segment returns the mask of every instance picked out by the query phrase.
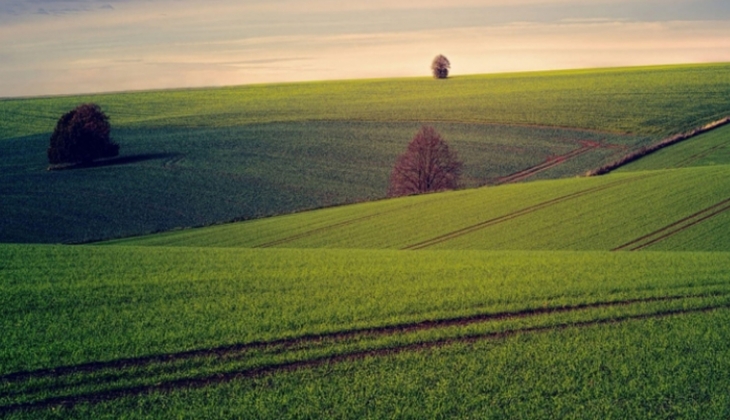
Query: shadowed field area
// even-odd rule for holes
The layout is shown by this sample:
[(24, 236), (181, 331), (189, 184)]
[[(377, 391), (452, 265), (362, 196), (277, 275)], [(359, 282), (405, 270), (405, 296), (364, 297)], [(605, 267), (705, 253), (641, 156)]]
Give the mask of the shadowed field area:
[[(82, 242), (276, 215), (322, 207), (384, 198), (391, 166), (422, 123), (434, 125), (464, 161), (464, 187), (577, 176), (664, 137), (695, 128), (730, 114), (728, 64), (718, 64), (483, 75), (458, 77), (440, 83), (426, 78), (341, 81), (43, 98), (0, 100), (0, 211), (7, 216), (0, 223), (0, 241), (34, 243)], [(45, 153), (50, 134), (59, 116), (82, 102), (97, 102), (111, 118), (113, 138), (121, 145), (121, 159), (87, 168), (47, 173)], [(138, 159), (171, 154), (169, 159)]]
[[(11, 419), (64, 418), (539, 418), (680, 418), (725, 419), (730, 417), (730, 253), (730, 168), (726, 152), (730, 128), (722, 128), (658, 151), (606, 176), (574, 176), (666, 136), (713, 121), (728, 113), (728, 65), (540, 73), (457, 78), (435, 88), (431, 80), (356, 81), (95, 96), (119, 114), (115, 134), (124, 155), (89, 167), (46, 172), (47, 125), (57, 110), (80, 98), (53, 98), (0, 102), (2, 136), (0, 142), (0, 240), (58, 242), (110, 237), (292, 212), (286, 215), (126, 238), (88, 245), (0, 244), (0, 417)], [(465, 185), (476, 188), (383, 200), (390, 166), (426, 116), (465, 160)], [(357, 201), (368, 202), (304, 211), (299, 210)]]

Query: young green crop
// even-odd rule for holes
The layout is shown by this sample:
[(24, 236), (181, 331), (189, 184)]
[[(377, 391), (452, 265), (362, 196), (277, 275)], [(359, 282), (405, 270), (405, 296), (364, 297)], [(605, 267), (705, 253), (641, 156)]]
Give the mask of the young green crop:
[[(598, 177), (536, 182), (405, 198), (322, 210), (287, 216), (129, 239), (111, 243), (135, 245), (272, 247), (291, 248), (354, 248), (528, 250), (614, 250), (700, 212), (713, 208), (730, 198), (730, 184), (724, 181), (730, 174), (729, 166), (714, 166), (643, 172), (630, 172)], [(710, 225), (712, 218), (698, 219), (700, 223), (686, 225), (690, 232)], [(721, 251), (730, 250), (720, 239), (713, 247), (701, 249)], [(694, 250), (692, 246), (675, 245), (678, 250)], [(713, 233), (718, 238), (725, 237), (721, 227)], [(724, 206), (717, 208), (719, 218)]]
[(725, 254), (585, 253), (545, 253), (421, 252), (333, 250), (258, 250), (179, 248), (75, 247), (4, 245), (0, 247), (0, 364), (3, 374), (19, 371), (236, 344), (435, 319), (603, 301), (712, 291), (725, 288), (729, 277)]
[[(0, 203), (0, 241), (35, 243), (82, 242), (289, 213), (302, 210), (382, 198), (386, 195), (388, 175), (396, 158), (422, 123), (434, 124), (465, 162), (464, 187), (498, 183), (500, 179), (550, 161), (547, 169), (530, 175), (530, 180), (574, 176), (617, 159), (634, 148), (650, 144), (662, 137), (699, 126), (730, 114), (728, 64), (678, 66), (525, 73), (456, 77), (442, 84), (426, 78), (324, 82), (23, 99), (0, 100), (0, 193), (4, 199)], [(59, 116), (82, 102), (97, 102), (111, 118), (114, 139), (121, 145), (121, 159), (99, 167), (55, 173), (46, 173), (48, 137)], [(563, 162), (561, 156), (590, 145), (586, 152)], [(574, 127), (580, 130), (564, 130), (557, 127)]]
[(5, 139), (50, 132), (55, 122), (62, 113), (83, 102), (97, 102), (109, 114), (115, 127), (148, 127), (228, 127), (257, 123), (323, 120), (351, 121), (436, 121), (502, 123), (575, 127), (623, 133), (627, 132), (663, 136), (689, 129), (726, 116), (730, 112), (728, 64), (713, 64), (580, 70), (465, 76), (452, 78), (445, 84), (426, 78), (339, 81), (127, 93), (9, 100), (0, 101), (0, 139)]
[[(0, 165), (0, 212), (8, 217), (0, 218), (0, 242), (76, 242), (146, 233), (178, 227), (207, 225), (240, 218), (247, 219), (339, 204), (378, 199), (385, 196), (392, 165), (419, 127), (417, 123), (308, 122), (271, 124), (224, 128), (176, 129), (116, 129), (114, 137), (124, 148), (119, 162), (91, 168), (48, 172), (45, 151), (48, 146), (47, 135), (0, 141), (0, 154), (5, 157)], [(441, 123), (436, 125), (465, 163), (463, 181), (465, 188), (494, 182), (497, 178), (541, 163), (553, 156), (562, 155), (582, 147), (580, 141), (618, 143), (635, 138), (573, 130)], [(535, 176), (556, 177), (579, 173), (602, 161), (623, 153), (621, 149), (597, 148)]]
[(82, 404), (74, 407), (19, 413), (9, 418), (37, 418), (58, 415), (76, 418), (124, 418), (144, 419), (180, 417), (285, 419), (322, 417), (363, 419), (398, 418), (515, 418), (548, 419), (560, 418), (725, 419), (730, 415), (730, 382), (726, 373), (730, 368), (730, 311), (724, 310), (515, 335), (501, 339), (462, 343), (416, 352), (405, 352), (386, 357), (374, 357), (289, 371), (197, 389), (184, 389), (125, 398), (97, 404)]
[(663, 149), (620, 168), (616, 172), (625, 172), (662, 169), (698, 166), (730, 165), (730, 124), (720, 128)]

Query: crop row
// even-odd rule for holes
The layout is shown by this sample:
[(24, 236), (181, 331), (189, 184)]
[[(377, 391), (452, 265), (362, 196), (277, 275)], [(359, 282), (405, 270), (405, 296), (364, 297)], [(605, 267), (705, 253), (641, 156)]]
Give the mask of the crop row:
[(619, 172), (624, 172), (698, 166), (721, 165), (730, 164), (730, 125), (728, 125), (664, 149), (643, 158), (620, 169)]
[(270, 373), (256, 377), (209, 384), (203, 388), (186, 388), (125, 397), (93, 404), (84, 403), (71, 407), (19, 413), (12, 418), (37, 418), (44, 415), (62, 415), (75, 418), (96, 418), (122, 416), (129, 418), (163, 418), (178, 417), (290, 419), (326, 416), (340, 418), (522, 418), (541, 419), (564, 418), (686, 418), (725, 419), (730, 412), (730, 385), (727, 378), (730, 356), (726, 343), (730, 338), (730, 310), (703, 312), (519, 334), (492, 339), (452, 343), (445, 346), (397, 353), (382, 357), (369, 357)]

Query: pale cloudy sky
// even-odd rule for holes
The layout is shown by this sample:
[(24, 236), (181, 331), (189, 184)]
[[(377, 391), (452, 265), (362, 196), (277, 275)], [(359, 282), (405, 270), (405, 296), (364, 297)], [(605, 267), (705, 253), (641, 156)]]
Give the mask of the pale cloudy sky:
[(5, 97), (199, 86), (212, 86), (291, 81), (409, 76), (428, 76), (431, 59), (441, 52), (452, 61), (452, 75), (513, 71), (634, 65), (730, 61), (730, 0), (526, 0), (508, 1), (486, 0), (375, 0), (365, 1), (343, 0), (0, 0), (0, 97)]

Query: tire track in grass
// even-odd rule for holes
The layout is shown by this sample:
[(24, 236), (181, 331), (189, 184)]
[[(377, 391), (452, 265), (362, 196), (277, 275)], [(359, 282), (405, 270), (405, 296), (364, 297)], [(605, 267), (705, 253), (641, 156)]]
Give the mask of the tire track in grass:
[(383, 213), (376, 213), (370, 215), (364, 216), (317, 228), (304, 232), (255, 246), (252, 248), (268, 248), (287, 243), (331, 230), (346, 226), (362, 221), (374, 218)]
[[(539, 326), (517, 327), (511, 330), (473, 334), (392, 345), (373, 349), (357, 349), (334, 354), (316, 356), (300, 360), (281, 362), (231, 371), (226, 371), (193, 377), (162, 380), (153, 384), (135, 385), (93, 392), (47, 397), (49, 389), (55, 391), (86, 385), (114, 385), (114, 381), (106, 384), (98, 378), (90, 378), (87, 383), (58, 384), (55, 388), (44, 387), (38, 391), (42, 397), (37, 400), (0, 406), (0, 415), (18, 411), (62, 406), (69, 407), (83, 403), (96, 403), (126, 397), (187, 388), (198, 388), (239, 379), (251, 378), (270, 374), (371, 357), (381, 357), (408, 351), (414, 351), (443, 346), (459, 342), (472, 342), (480, 340), (497, 339), (523, 333), (546, 332), (572, 327), (597, 325), (633, 319), (641, 319), (730, 307), (730, 301), (699, 308), (668, 309), (639, 314), (626, 314), (604, 318)], [(622, 307), (646, 303), (681, 301), (696, 298), (706, 298), (730, 296), (730, 291), (717, 291), (706, 293), (665, 296), (598, 302), (550, 308), (540, 308), (439, 320), (433, 320), (399, 325), (352, 330), (319, 335), (310, 335), (293, 338), (172, 354), (95, 363), (11, 374), (0, 377), (0, 381), (4, 386), (17, 385), (24, 380), (42, 378), (61, 381), (66, 377), (80, 372), (97, 373), (103, 370), (118, 370), (119, 376), (135, 375), (133, 371), (124, 373), (123, 369), (163, 364), (188, 358), (221, 358), (222, 364), (245, 356), (245, 351), (257, 348), (291, 347), (320, 344), (327, 340), (338, 341), (361, 337), (366, 339), (368, 335), (375, 337), (454, 326), (464, 326), (487, 321), (519, 319), (543, 315), (567, 313), (601, 308)], [(22, 392), (0, 394), (0, 398), (28, 395)]]
[(626, 251), (624, 250), (635, 251), (640, 250), (663, 240), (724, 212), (730, 209), (730, 198), (722, 201), (655, 231), (626, 243), (615, 248), (611, 251)]
[(347, 226), (377, 217), (404, 210), (421, 205), (420, 203), (418, 204), (413, 204), (400, 207), (389, 210), (378, 212), (368, 215), (346, 220), (335, 224), (327, 225), (283, 238), (254, 246), (251, 248), (265, 248), (274, 247), (286, 243), (292, 242), (296, 240), (306, 238), (321, 233)]
[(709, 148), (695, 154), (681, 161), (674, 166), (678, 168), (684, 167), (700, 159), (705, 157), (715, 151), (724, 148), (730, 144), (730, 140), (729, 142), (722, 143)]
[(419, 250), (457, 238), (480, 230), (485, 228), (521, 217), (552, 206), (553, 205), (568, 201), (590, 194), (608, 189), (617, 186), (660, 175), (655, 173), (650, 173), (643, 175), (620, 180), (565, 195), (531, 206), (491, 219), (435, 237), (428, 240), (424, 241), (401, 248), (403, 250)]
[(499, 185), (521, 181), (533, 175), (560, 165), (571, 159), (579, 156), (599, 147), (601, 146), (596, 143), (592, 142), (583, 142), (583, 147), (571, 151), (563, 155), (548, 158), (545, 162), (512, 174), (510, 175), (498, 178), (495, 185)]
[[(598, 148), (617, 148), (621, 146), (609, 144), (604, 145), (600, 143), (586, 140), (580, 142), (583, 146), (566, 154), (555, 157), (535, 166), (505, 177), (499, 178), (496, 185), (506, 184), (523, 180), (535, 174), (554, 167), (564, 163), (570, 159), (581, 155)], [(252, 248), (268, 248), (291, 242), (342, 227), (347, 226), (383, 215), (414, 207), (415, 205), (405, 206), (400, 208), (365, 216), (318, 228), (255, 246)]]

